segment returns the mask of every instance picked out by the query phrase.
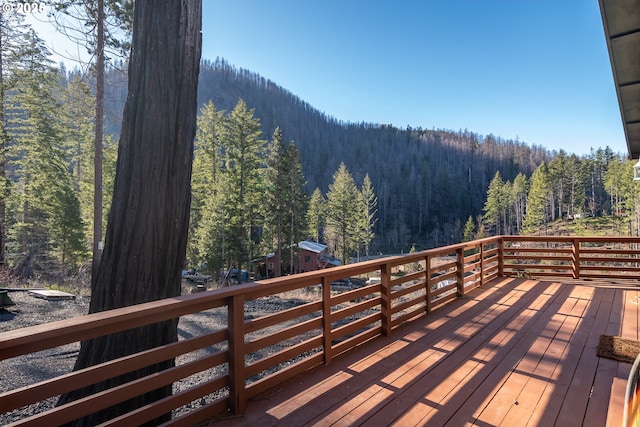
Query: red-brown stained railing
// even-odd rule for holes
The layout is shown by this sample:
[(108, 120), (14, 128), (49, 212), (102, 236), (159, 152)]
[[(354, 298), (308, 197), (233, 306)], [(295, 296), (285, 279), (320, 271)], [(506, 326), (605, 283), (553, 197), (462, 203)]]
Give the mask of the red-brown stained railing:
[[(240, 413), (244, 410), (247, 400), (317, 365), (328, 364), (338, 355), (370, 339), (390, 335), (400, 324), (425, 315), (474, 288), (503, 275), (543, 276), (627, 278), (640, 278), (640, 238), (588, 237), (501, 236), (400, 256), (384, 258), (325, 270), (294, 275), (159, 301), (7, 332), (0, 333), (0, 360), (11, 358), (210, 309), (226, 310), (227, 327), (198, 336), (0, 394), (0, 410), (5, 412), (153, 364), (215, 345), (217, 350), (152, 376), (143, 378), (20, 421), (19, 425), (52, 425), (67, 422), (194, 374), (215, 368), (216, 372), (203, 382), (157, 402), (111, 420), (107, 425), (140, 424), (211, 394), (218, 396), (205, 406), (191, 411), (170, 421), (172, 425), (192, 425), (224, 411)], [(246, 319), (245, 304), (259, 298), (305, 289), (316, 298), (306, 303), (257, 318)], [(380, 274), (380, 283), (338, 293), (331, 291), (331, 281), (371, 273)]]
[(632, 279), (640, 278), (640, 238), (614, 237), (597, 236), (593, 237), (558, 236), (503, 236), (503, 275), (514, 275), (523, 274), (534, 277), (569, 277), (575, 279), (587, 278)]

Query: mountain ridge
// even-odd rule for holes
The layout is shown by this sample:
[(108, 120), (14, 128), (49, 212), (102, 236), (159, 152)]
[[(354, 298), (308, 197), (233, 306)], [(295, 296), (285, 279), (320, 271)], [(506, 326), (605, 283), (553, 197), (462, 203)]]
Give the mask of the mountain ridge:
[(400, 129), (390, 125), (381, 124), (344, 122), (321, 112), (283, 87), (256, 73), (233, 66), (219, 57), (215, 61), (203, 60), (201, 64), (198, 97), (199, 107), (210, 101), (220, 110), (231, 111), (241, 97), (260, 120), (264, 139), (270, 139), (276, 126), (281, 129), (286, 142), (293, 140), (299, 150), (309, 194), (317, 187), (325, 194), (340, 163), (344, 162), (359, 186), (366, 173), (370, 175), (378, 200), (379, 219), (376, 225), (373, 250), (406, 251), (412, 246), (422, 249), (461, 241), (464, 223), (469, 216), (476, 217), (482, 213), (489, 183), (498, 170), (505, 180), (513, 180), (519, 172), (529, 176), (542, 161), (548, 161), (553, 155), (544, 148), (490, 135), (484, 136), (468, 131), (456, 131), (415, 128)]

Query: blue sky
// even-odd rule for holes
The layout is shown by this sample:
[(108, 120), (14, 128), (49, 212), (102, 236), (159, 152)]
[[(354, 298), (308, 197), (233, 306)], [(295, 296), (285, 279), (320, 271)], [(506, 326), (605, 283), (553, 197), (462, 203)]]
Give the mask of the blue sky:
[[(626, 154), (626, 144), (597, 0), (228, 0), (203, 0), (203, 59), (222, 57), (235, 66), (255, 72), (287, 89), (319, 110), (340, 120), (451, 130), (468, 130), (484, 135), (490, 134), (571, 153), (588, 154), (591, 148), (610, 146), (614, 151)], [(74, 52), (74, 48), (64, 48), (64, 38), (41, 33), (56, 49)]]
[(597, 0), (525, 0), (511, 1), (467, 0), (203, 0), (203, 58), (222, 57), (235, 66), (256, 72), (282, 86), (321, 111), (340, 120), (391, 124), (403, 128), (407, 126), (455, 130), (466, 129), (484, 135), (491, 134), (570, 153), (587, 154), (591, 148), (610, 146), (615, 152), (626, 153), (626, 144)]

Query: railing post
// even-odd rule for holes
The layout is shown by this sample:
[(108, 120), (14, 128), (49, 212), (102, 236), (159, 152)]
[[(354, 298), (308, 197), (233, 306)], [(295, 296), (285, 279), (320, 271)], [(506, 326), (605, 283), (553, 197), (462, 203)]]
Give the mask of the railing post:
[(456, 260), (456, 270), (457, 292), (457, 297), (461, 297), (464, 296), (464, 248), (462, 247), (456, 250), (457, 255)]
[(323, 357), (325, 365), (331, 364), (332, 356), (331, 322), (331, 284), (327, 277), (328, 276), (322, 276), (321, 280), (322, 300), (323, 332)]
[(431, 256), (427, 254), (426, 258), (425, 271), (426, 297), (426, 313), (429, 314), (432, 312), (432, 293), (431, 286), (432, 288), (431, 269)]
[(480, 256), (480, 286), (484, 286), (484, 244), (480, 242), (480, 252), (479, 250)]
[(504, 242), (502, 238), (498, 238), (498, 276), (500, 277), (504, 277)]
[(573, 279), (580, 279), (580, 239), (573, 239), (572, 246), (572, 261)]
[(391, 280), (391, 267), (386, 263), (381, 266), (381, 281), (380, 285), (381, 297), (381, 318), (382, 334), (385, 336), (390, 336), (391, 334), (392, 321), (391, 316), (392, 310), (391, 304), (392, 304), (390, 280)]
[(244, 325), (244, 295), (239, 294), (231, 297), (231, 301), (228, 305), (228, 318), (229, 340), (228, 346), (230, 355), (229, 357), (230, 395), (230, 409), (233, 414), (241, 414), (246, 408), (245, 367)]

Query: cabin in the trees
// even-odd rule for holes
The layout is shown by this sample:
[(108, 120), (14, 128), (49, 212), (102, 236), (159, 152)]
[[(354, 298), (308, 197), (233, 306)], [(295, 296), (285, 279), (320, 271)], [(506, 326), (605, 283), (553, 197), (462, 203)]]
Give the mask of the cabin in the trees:
[(330, 267), (336, 266), (341, 264), (341, 261), (329, 255), (328, 254), (328, 249), (326, 245), (311, 241), (303, 241), (298, 243), (299, 252), (298, 253), (298, 271), (300, 272), (313, 271)]
[(283, 254), (283, 260), (281, 261), (278, 253), (270, 253), (262, 257), (252, 260), (252, 269), (257, 280), (261, 279), (274, 277), (275, 267), (278, 263), (283, 262), (281, 270), (283, 275), (292, 270), (296, 273), (314, 271), (339, 265), (341, 265), (341, 261), (329, 255), (327, 246), (323, 244), (311, 241), (302, 241), (297, 244), (297, 256), (293, 262), (297, 261), (296, 265), (291, 269), (289, 265), (289, 257)]

